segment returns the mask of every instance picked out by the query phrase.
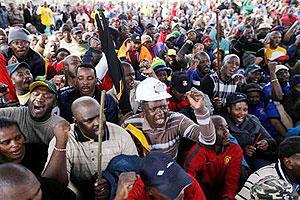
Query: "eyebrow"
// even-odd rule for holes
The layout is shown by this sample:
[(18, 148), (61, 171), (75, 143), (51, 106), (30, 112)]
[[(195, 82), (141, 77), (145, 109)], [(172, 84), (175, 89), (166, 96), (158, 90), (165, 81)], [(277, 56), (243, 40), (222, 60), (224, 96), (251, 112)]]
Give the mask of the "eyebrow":
[(93, 117), (87, 118), (83, 118), (85, 122), (86, 121), (93, 119), (100, 116), (98, 115), (100, 114), (97, 115)]

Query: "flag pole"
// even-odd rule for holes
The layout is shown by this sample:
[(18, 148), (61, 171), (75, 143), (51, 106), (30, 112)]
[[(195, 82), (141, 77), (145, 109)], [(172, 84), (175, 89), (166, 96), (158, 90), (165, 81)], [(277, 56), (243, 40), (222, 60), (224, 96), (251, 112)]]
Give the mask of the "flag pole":
[[(220, 79), (220, 50), (219, 52), (220, 48), (220, 36), (219, 19), (219, 14), (220, 10), (218, 9), (215, 10), (216, 14), (216, 29), (217, 33), (216, 37), (217, 47), (217, 75), (219, 79)], [(220, 97), (220, 80), (218, 82), (218, 92), (217, 97)]]
[(101, 93), (100, 105), (99, 112), (99, 123), (98, 140), (98, 156), (97, 170), (98, 178), (101, 178), (102, 174), (101, 164), (102, 162), (102, 138), (105, 133), (104, 128), (104, 122), (105, 124), (104, 115), (104, 107), (105, 97), (105, 93), (104, 89)]

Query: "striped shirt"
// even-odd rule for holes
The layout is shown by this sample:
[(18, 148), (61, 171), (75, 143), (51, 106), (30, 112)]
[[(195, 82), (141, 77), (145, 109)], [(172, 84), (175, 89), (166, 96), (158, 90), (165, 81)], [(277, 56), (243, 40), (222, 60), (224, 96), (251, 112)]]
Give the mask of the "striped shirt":
[(273, 176), (278, 179), (282, 179), (291, 184), (290, 182), (284, 173), (281, 166), (281, 162), (279, 160), (278, 163), (274, 163), (261, 168), (249, 176), (249, 177), (245, 183), (243, 188), (241, 190), (235, 197), (236, 200), (246, 200), (251, 199), (251, 196), (250, 191), (253, 185), (258, 182), (262, 179), (268, 176)]
[(138, 129), (142, 131), (146, 138), (152, 150), (159, 150), (170, 155), (175, 159), (177, 155), (180, 139), (181, 137), (185, 137), (190, 139), (201, 143), (207, 145), (211, 145), (215, 143), (216, 136), (214, 127), (211, 121), (209, 112), (203, 115), (199, 115), (199, 113), (195, 110), (195, 114), (198, 124), (195, 124), (193, 121), (182, 114), (170, 111), (166, 113), (166, 123), (164, 127), (155, 129), (151, 128), (147, 120), (143, 117), (143, 113), (138, 114), (133, 116), (129, 118), (124, 122), (122, 126), (125, 127), (130, 124), (134, 126)]
[(211, 98), (209, 99), (214, 99), (215, 97), (219, 97), (221, 98), (223, 103), (226, 103), (226, 97), (230, 95), (229, 94), (236, 92), (237, 88), (237, 87), (232, 78), (230, 81), (226, 82), (222, 81), (218, 76), (217, 72), (205, 77), (201, 83), (201, 91), (208, 95)]

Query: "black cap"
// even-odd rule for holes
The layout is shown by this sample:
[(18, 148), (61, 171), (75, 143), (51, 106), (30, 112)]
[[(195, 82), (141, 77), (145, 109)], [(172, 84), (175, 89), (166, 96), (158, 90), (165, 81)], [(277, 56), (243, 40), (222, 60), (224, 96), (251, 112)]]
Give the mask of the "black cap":
[(226, 101), (227, 105), (234, 104), (241, 102), (247, 102), (247, 97), (244, 93), (236, 92), (237, 93), (233, 93), (229, 95), (226, 99)]
[(76, 27), (72, 29), (71, 33), (74, 34), (82, 33), (83, 32), (81, 28), (77, 27)]
[(280, 159), (289, 157), (295, 154), (300, 153), (300, 136), (292, 136), (294, 137), (289, 137), (282, 142), (280, 144), (278, 150), (278, 156)]
[(171, 87), (175, 89), (178, 92), (182, 94), (184, 94), (189, 91), (190, 91), (191, 87), (191, 82), (187, 73), (185, 72), (175, 72), (172, 74), (171, 83)]
[(71, 32), (71, 28), (67, 25), (66, 24), (62, 26), (61, 31), (64, 32)]
[(146, 27), (146, 29), (148, 29), (156, 26), (152, 25), (154, 24), (148, 23)]
[(243, 91), (244, 93), (255, 92), (262, 92), (262, 87), (258, 84), (254, 83), (250, 83), (245, 85), (244, 84)]

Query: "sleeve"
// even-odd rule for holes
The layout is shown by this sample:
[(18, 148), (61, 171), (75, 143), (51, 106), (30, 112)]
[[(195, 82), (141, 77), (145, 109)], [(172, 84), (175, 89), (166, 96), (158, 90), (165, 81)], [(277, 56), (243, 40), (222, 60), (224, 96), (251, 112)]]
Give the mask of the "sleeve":
[(144, 184), (141, 179), (142, 178), (138, 178), (134, 185), (133, 186), (132, 190), (129, 193), (127, 198), (125, 199), (128, 200), (136, 200), (147, 199), (146, 197)]
[(253, 116), (255, 120), (255, 123), (260, 126), (259, 133), (263, 134), (262, 135), (262, 139), (265, 139), (269, 144), (269, 151), (274, 151), (276, 147), (276, 142), (268, 132), (263, 126), (259, 120), (256, 116)]
[(253, 184), (259, 181), (260, 179), (260, 177), (255, 173), (251, 174), (250, 176), (245, 183), (243, 187), (240, 191), (235, 197), (236, 200), (247, 200), (251, 199), (250, 190), (252, 188)]
[[(54, 152), (54, 147), (56, 143), (56, 139), (54, 136), (53, 139), (50, 141), (48, 149), (48, 155), (47, 160), (44, 167), (43, 174), (52, 156), (53, 150)], [(67, 164), (66, 162), (67, 170), (68, 180), (70, 180), (71, 167), (70, 156), (67, 150), (66, 155), (66, 160)], [(69, 148), (67, 144), (67, 149)]]
[(234, 199), (234, 196), (238, 193), (240, 175), (241, 169), (241, 163), (243, 155), (243, 151), (242, 150), (239, 146), (235, 144), (230, 144), (234, 147), (233, 149), (234, 153), (232, 153), (232, 157), (230, 161), (229, 165), (226, 170), (225, 179), (226, 180), (224, 186), (222, 197), (223, 198)]
[(180, 134), (183, 138), (184, 137), (188, 138), (194, 141), (197, 141), (205, 145), (210, 145), (214, 144), (216, 139), (215, 130), (214, 126), (210, 118), (210, 114), (208, 110), (207, 111), (204, 115), (200, 115), (197, 111), (195, 111), (195, 115), (197, 120), (198, 125), (196, 124), (190, 119), (184, 116), (183, 117), (179, 125), (179, 128)]
[(16, 108), (10, 107), (6, 108), (1, 108), (0, 111), (0, 116), (3, 117), (9, 117), (9, 118), (14, 116), (14, 109)]

